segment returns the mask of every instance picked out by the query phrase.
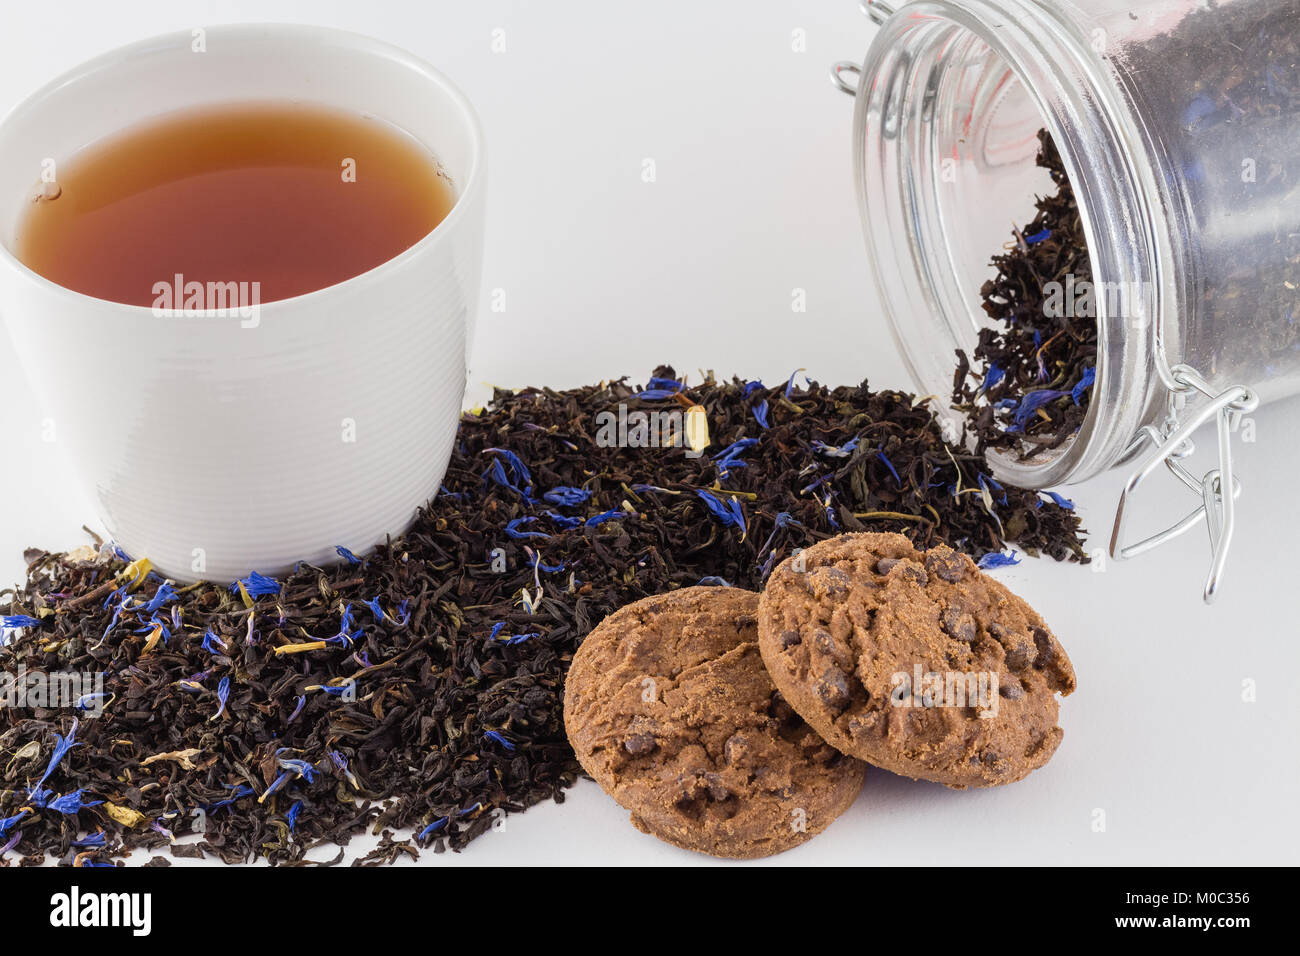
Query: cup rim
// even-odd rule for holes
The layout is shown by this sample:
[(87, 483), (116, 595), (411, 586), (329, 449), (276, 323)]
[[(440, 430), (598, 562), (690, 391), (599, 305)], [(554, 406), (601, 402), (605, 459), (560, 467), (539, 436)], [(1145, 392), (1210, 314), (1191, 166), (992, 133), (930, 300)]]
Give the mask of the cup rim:
[[(337, 294), (359, 283), (379, 279), (421, 255), (450, 233), (455, 223), (469, 215), (470, 199), (484, 188), (484, 136), (480, 120), (470, 100), (452, 80), (426, 60), (390, 42), (359, 32), (313, 24), (274, 21), (222, 23), (202, 27), (207, 33), (220, 32), (228, 36), (270, 33), (282, 39), (297, 41), (325, 40), (401, 63), (435, 84), (462, 113), (469, 135), (471, 150), (469, 171), (448, 214), (415, 243), (393, 257), (357, 275), (303, 294), (259, 304), (260, 313), (294, 307), (325, 294)], [(103, 52), (58, 75), (22, 99), (0, 119), (0, 131), (18, 114), (37, 108), (44, 99), (58, 89), (157, 48), (161, 43), (171, 44), (192, 36), (192, 32), (184, 30), (150, 36)], [(109, 308), (131, 318), (160, 317), (153, 307), (124, 303), (92, 296), (53, 282), (25, 265), (4, 243), (0, 243), (0, 263), (47, 293), (101, 309)], [(164, 319), (180, 310), (162, 310)], [(381, 111), (373, 111), (376, 116), (383, 118)]]

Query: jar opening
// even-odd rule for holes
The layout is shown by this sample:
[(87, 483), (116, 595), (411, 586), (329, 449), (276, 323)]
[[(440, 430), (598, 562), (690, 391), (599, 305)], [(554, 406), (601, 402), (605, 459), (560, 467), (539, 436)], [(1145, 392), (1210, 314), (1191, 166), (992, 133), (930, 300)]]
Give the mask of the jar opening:
[(1038, 6), (1011, 0), (922, 0), (905, 7), (885, 23), (868, 52), (858, 96), (854, 148), (860, 207), (878, 283), (897, 343), (921, 393), (935, 396), (934, 406), (953, 435), (961, 432), (962, 415), (950, 407), (958, 349), (973, 358), (980, 330), (995, 324), (985, 312), (981, 288), (997, 273), (990, 261), (1034, 214), (1036, 197), (1057, 191), (1047, 172), (1038, 165), (1039, 131), (1046, 129), (1058, 146), (1081, 210), (1092, 274), (1099, 285), (1137, 290), (1137, 301), (1109, 302), (1097, 295), (1085, 320), (1097, 322), (1098, 356), (1091, 406), (1077, 434), (1060, 446), (1025, 459), (1013, 452), (990, 450), (988, 459), (995, 476), (1023, 487), (1043, 487), (1085, 478), (1118, 462), (1136, 430), (1148, 388), (1143, 335), (1130, 335), (1124, 324), (1155, 313), (1154, 256), (1141, 232), (1139, 176), (1126, 168), (1136, 153), (1137, 133), (1122, 128), (1120, 103), (1108, 110), (1084, 37), (1072, 35)]

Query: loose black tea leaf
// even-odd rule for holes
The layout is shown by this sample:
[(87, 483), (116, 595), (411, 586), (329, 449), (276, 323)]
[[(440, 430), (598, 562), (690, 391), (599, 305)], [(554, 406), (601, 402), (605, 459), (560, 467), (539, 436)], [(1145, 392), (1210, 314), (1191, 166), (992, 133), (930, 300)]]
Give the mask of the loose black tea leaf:
[(49, 854), (70, 865), (108, 865), (132, 848), (302, 866), (312, 847), (344, 844), (363, 830), (384, 835), (358, 865), (387, 863), (425, 847), (460, 849), (507, 814), (562, 795), (580, 774), (562, 725), (563, 679), (578, 643), (607, 614), (638, 598), (705, 581), (758, 589), (774, 565), (796, 549), (847, 530), (899, 530), (924, 546), (945, 541), (994, 567), (1008, 544), (1059, 559), (1087, 560), (1072, 504), (1054, 495), (1003, 486), (989, 476), (979, 455), (946, 444), (929, 408), (908, 395), (869, 388), (708, 380), (693, 388), (662, 367), (644, 390), (621, 381), (568, 391), (498, 391), (490, 409), (464, 415), (443, 490), (405, 534), (361, 559), (340, 547), (341, 564), (326, 569), (304, 565), (277, 580), (254, 572), (234, 586), (174, 585), (110, 546), (65, 553), (30, 552), (26, 585), (0, 593), (3, 675), (102, 674), (102, 685), (80, 694), (79, 710), (49, 699), (0, 709), (0, 864), (14, 851), (35, 863)]

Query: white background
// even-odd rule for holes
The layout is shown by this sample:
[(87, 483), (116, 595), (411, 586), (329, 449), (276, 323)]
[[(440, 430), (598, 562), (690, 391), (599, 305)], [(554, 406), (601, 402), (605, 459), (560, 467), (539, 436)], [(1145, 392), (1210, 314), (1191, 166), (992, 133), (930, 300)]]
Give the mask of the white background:
[[(861, 58), (873, 30), (851, 0), (715, 2), (462, 2), (46, 3), (5, 5), (0, 16), (0, 113), (54, 76), (96, 54), (147, 35), (220, 22), (263, 20), (316, 22), (364, 32), (403, 45), (447, 72), (478, 107), (487, 135), (491, 168), (484, 287), (469, 405), (489, 395), (487, 384), (573, 386), (627, 373), (641, 381), (662, 361), (698, 382), (700, 368), (778, 382), (800, 365), (819, 381), (909, 388), (867, 273), (850, 167), (851, 102), (827, 82), (830, 61)], [(1032, 560), (998, 575), (1044, 614), (1070, 652), (1079, 676), (1079, 691), (1062, 705), (1063, 746), (1048, 766), (1009, 788), (962, 793), (873, 771), (857, 804), (824, 835), (768, 863), (902, 863), (980, 867), (1002, 863), (1296, 863), (1300, 778), (1295, 735), (1300, 724), (1300, 549), (1297, 545), (1300, 404), (1292, 400), (1256, 414), (1258, 441), (1239, 455), (1246, 490), (1222, 599), (1211, 609), (1198, 601), (1209, 550), (1201, 533), (1131, 564), (1092, 570)], [(92, 507), (73, 490), (61, 448), (40, 441), (40, 414), (5, 336), (0, 336), (2, 467), (0, 471), (0, 581), (20, 580), (24, 547), (68, 548), (79, 544)], [(643, 836), (593, 783), (582, 782), (563, 805), (539, 805), (457, 855), (423, 856), (429, 865), (557, 862), (691, 865), (710, 861)], [(1113, 474), (1069, 491), (1103, 548), (1121, 476)], [(130, 387), (103, 368), (104, 411), (111, 424), (114, 388)], [(488, 311), (486, 292), (504, 289), (506, 311)], [(808, 313), (792, 315), (791, 294), (806, 289)], [(1187, 506), (1162, 489), (1151, 494), (1167, 508)], [(654, 159), (658, 181), (642, 182), (642, 161)], [(1256, 681), (1258, 701), (1242, 702), (1245, 680)], [(806, 31), (806, 52), (792, 49), (796, 29)], [(491, 51), (496, 29), (504, 30), (505, 53)]]

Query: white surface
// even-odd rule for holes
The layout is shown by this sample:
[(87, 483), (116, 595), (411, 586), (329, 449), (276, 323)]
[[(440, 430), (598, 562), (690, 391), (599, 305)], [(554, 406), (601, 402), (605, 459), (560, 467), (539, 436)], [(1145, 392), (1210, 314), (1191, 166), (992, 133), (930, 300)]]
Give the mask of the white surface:
[[(824, 382), (908, 387), (866, 278), (849, 161), (850, 102), (825, 79), (831, 60), (861, 57), (872, 29), (850, 2), (479, 3), (180, 3), (7, 5), (0, 34), (0, 107), (6, 108), (50, 77), (81, 60), (139, 36), (211, 22), (251, 19), (308, 20), (365, 32), (398, 43), (447, 72), (476, 103), (487, 134), (491, 184), (483, 290), (472, 379), (479, 382), (571, 386), (626, 372), (641, 379), (661, 360), (698, 380), (698, 367), (780, 381), (799, 365)], [(1300, 644), (1297, 640), (1297, 402), (1257, 413), (1258, 442), (1241, 450), (1245, 490), (1231, 565), (1219, 603), (1208, 610), (1197, 600), (1209, 552), (1199, 533), (1165, 551), (1101, 572), (1033, 560), (998, 575), (1044, 613), (1072, 655), (1081, 688), (1062, 705), (1063, 746), (1048, 766), (1007, 789), (960, 793), (873, 772), (857, 805), (825, 834), (772, 864), (1298, 863)], [(566, 801), (507, 818), (505, 832), (486, 835), (461, 855), (424, 856), (432, 865), (522, 863), (696, 864), (709, 861), (643, 837), (593, 784), (583, 782)], [(19, 577), (24, 546), (75, 546), (90, 506), (74, 497), (57, 447), (40, 442), (40, 414), (20, 376), (10, 376), (0, 414), (7, 445), (0, 487), (0, 580)], [(1121, 476), (1114, 474), (1071, 491), (1102, 548)], [(1147, 499), (1171, 509), (1185, 502), (1153, 484)], [(808, 314), (790, 313), (794, 288), (807, 289)], [(490, 311), (492, 289), (505, 290), (506, 312)], [(644, 158), (656, 161), (657, 182), (640, 180)], [(1244, 680), (1257, 681), (1257, 703), (1242, 702)], [(506, 53), (492, 53), (493, 29), (505, 30)], [(806, 30), (807, 52), (791, 51), (795, 29)], [(1106, 832), (1093, 832), (1097, 809), (1105, 811)], [(111, 411), (112, 372), (105, 369), (105, 397)], [(3, 341), (0, 368), (14, 368)]]

